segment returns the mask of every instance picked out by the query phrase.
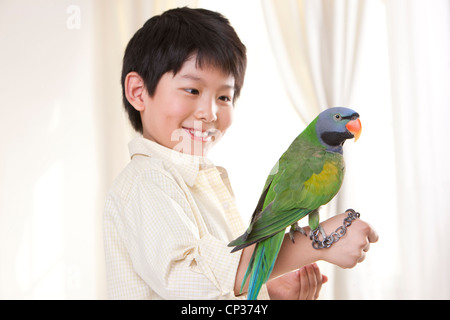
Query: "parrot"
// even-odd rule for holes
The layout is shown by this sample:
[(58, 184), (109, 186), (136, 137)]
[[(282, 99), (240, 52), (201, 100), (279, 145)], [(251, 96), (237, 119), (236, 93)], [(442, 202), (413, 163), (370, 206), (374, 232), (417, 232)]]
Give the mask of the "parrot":
[(294, 242), (294, 235), (296, 231), (306, 235), (305, 231), (298, 224), (299, 220), (308, 215), (308, 224), (311, 231), (320, 230), (322, 237), (326, 235), (319, 222), (319, 208), (331, 201), (338, 192), (342, 184), (345, 172), (345, 165), (343, 155), (343, 145), (346, 140), (354, 138), (355, 142), (359, 139), (362, 127), (359, 114), (353, 110), (345, 107), (333, 107), (323, 111), (296, 137), (288, 148), (279, 159), (269, 174), (247, 230), (240, 236), (229, 243), (228, 247), (234, 247), (231, 252), (235, 252), (253, 244), (256, 244), (241, 286), (241, 292), (249, 276), (250, 276), (247, 300), (256, 300), (263, 284), (267, 282), (272, 271), (288, 226), (290, 239)]

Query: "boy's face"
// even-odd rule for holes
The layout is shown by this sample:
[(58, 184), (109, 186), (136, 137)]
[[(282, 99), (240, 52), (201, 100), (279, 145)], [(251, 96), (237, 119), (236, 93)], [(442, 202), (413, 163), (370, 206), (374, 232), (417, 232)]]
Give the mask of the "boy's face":
[(221, 137), (232, 123), (233, 110), (234, 80), (233, 76), (225, 74), (219, 69), (205, 66), (201, 69), (196, 67), (196, 55), (185, 62), (181, 69), (175, 76), (170, 72), (163, 75), (158, 84), (154, 96), (150, 97), (146, 91), (143, 95), (143, 99), (145, 107), (141, 114), (143, 126), (143, 136), (164, 146), (188, 154), (206, 156), (209, 150)]

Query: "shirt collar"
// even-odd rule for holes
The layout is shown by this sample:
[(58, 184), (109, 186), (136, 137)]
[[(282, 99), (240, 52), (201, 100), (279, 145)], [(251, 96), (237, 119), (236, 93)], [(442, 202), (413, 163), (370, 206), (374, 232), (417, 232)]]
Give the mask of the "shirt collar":
[(182, 153), (163, 146), (153, 141), (140, 137), (136, 137), (128, 145), (131, 158), (136, 155), (140, 155), (162, 159), (166, 165), (169, 164), (178, 171), (188, 186), (192, 187), (196, 180), (200, 170), (212, 167), (215, 165), (208, 159), (204, 157), (191, 155)]

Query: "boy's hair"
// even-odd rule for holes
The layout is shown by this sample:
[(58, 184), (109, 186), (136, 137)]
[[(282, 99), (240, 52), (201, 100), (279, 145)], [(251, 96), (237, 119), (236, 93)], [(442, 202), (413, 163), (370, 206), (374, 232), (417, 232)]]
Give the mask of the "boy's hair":
[(148, 93), (152, 98), (155, 93), (158, 82), (165, 73), (170, 72), (176, 73), (180, 71), (185, 61), (196, 53), (196, 63), (199, 68), (203, 66), (211, 66), (219, 68), (225, 73), (233, 76), (235, 81), (233, 104), (237, 98), (243, 85), (247, 61), (246, 56), (246, 49), (227, 19), (222, 14), (203, 9), (193, 9), (185, 7), (169, 10), (161, 15), (152, 17), (137, 31), (128, 44), (124, 54), (122, 74), (121, 78), (124, 107), (128, 114), (131, 124), (136, 131), (142, 133), (143, 129), (140, 114), (128, 101), (125, 94), (125, 78), (129, 72), (137, 72), (143, 79)]

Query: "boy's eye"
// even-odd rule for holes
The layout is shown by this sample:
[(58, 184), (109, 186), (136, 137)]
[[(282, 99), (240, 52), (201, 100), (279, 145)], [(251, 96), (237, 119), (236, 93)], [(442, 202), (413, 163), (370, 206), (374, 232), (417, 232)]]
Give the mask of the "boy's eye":
[(193, 95), (199, 95), (199, 91), (197, 89), (193, 89), (187, 88), (189, 89), (185, 89), (185, 91)]
[(220, 95), (219, 100), (226, 102), (230, 102), (231, 100), (232, 99), (226, 96), (221, 96)]

